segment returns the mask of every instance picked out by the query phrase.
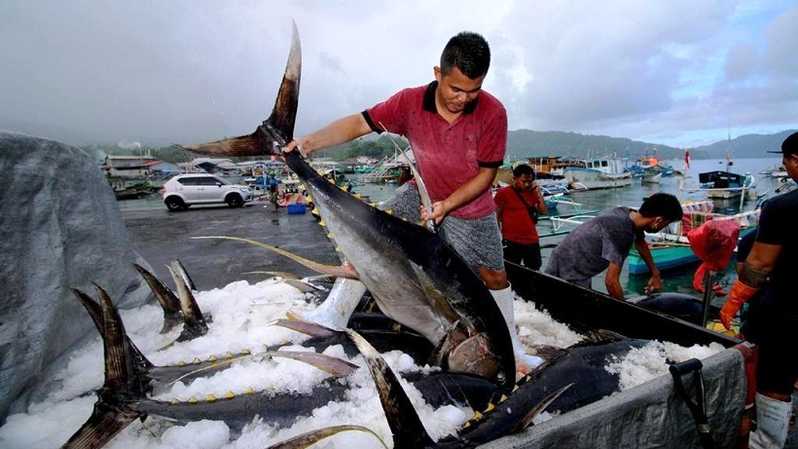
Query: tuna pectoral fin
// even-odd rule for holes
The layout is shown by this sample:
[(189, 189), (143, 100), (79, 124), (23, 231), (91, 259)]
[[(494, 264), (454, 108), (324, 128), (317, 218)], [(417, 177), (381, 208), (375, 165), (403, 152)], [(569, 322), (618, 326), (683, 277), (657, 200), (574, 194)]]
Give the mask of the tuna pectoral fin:
[(268, 447), (267, 449), (305, 449), (325, 439), (333, 436), (341, 432), (350, 431), (357, 431), (369, 433), (375, 437), (385, 449), (389, 448), (384, 441), (374, 432), (366, 427), (355, 425), (340, 425), (338, 426), (333, 426), (320, 429), (301, 434), (290, 439)]
[(306, 321), (295, 319), (294, 315), (289, 315), (289, 320), (281, 319), (276, 320), (273, 325), (282, 327), (293, 330), (312, 337), (330, 337), (339, 333), (340, 332), (318, 324)]
[(514, 428), (511, 433), (516, 433), (524, 430), (532, 424), (535, 417), (536, 417), (541, 413), (567, 390), (574, 385), (571, 383), (550, 394), (534, 407), (527, 412), (527, 413)]
[(276, 253), (288, 258), (299, 264), (319, 273), (331, 276), (358, 279), (357, 275), (351, 267), (344, 265), (338, 266), (322, 264), (302, 257), (272, 245), (244, 238), (228, 236), (202, 236), (200, 237), (191, 237), (194, 239), (218, 239), (238, 241), (248, 243)]
[(180, 306), (184, 321), (184, 327), (182, 332), (176, 341), (187, 341), (206, 334), (208, 330), (208, 326), (191, 290), (181, 272), (180, 266), (176, 261), (166, 267), (171, 274), (177, 288)]
[(421, 448), (435, 446), (432, 441), (405, 391), (403, 389), (397, 377), (380, 355), (361, 335), (352, 330), (346, 330), (348, 335), (365, 359), (376, 386), (385, 415), (393, 435), (395, 449)]
[(242, 355), (217, 361), (209, 365), (186, 373), (168, 384), (171, 385), (188, 378), (194, 378), (223, 369), (238, 361), (249, 360), (255, 360), (263, 358), (281, 358), (290, 359), (302, 362), (312, 366), (329, 374), (334, 377), (345, 377), (357, 370), (358, 366), (347, 361), (338, 358), (312, 352), (298, 351), (269, 351), (264, 353)]
[(89, 419), (62, 447), (62, 449), (97, 449), (102, 447), (118, 433), (141, 415), (137, 412), (127, 410), (121, 411), (108, 406), (99, 401), (95, 405), (92, 415)]
[(134, 268), (138, 271), (150, 288), (163, 310), (163, 316), (164, 322), (160, 333), (166, 333), (179, 324), (181, 320), (180, 315), (180, 302), (176, 295), (149, 271), (137, 264), (133, 264)]

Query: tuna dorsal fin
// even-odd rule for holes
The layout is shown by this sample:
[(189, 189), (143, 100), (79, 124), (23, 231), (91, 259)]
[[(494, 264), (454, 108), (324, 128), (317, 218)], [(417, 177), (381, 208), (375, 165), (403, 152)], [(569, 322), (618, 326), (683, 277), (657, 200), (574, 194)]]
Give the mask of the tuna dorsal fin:
[(613, 331), (605, 329), (596, 329), (588, 332), (585, 339), (571, 346), (572, 347), (588, 346), (592, 345), (610, 343), (627, 339), (627, 337), (623, 335)]
[(187, 341), (206, 334), (208, 330), (208, 327), (204, 317), (191, 291), (186, 283), (184, 278), (179, 274), (179, 270), (174, 262), (166, 267), (172, 276), (176, 286), (182, 314), (184, 321), (184, 327), (183, 331), (177, 341)]
[(355, 425), (338, 425), (315, 430), (295, 436), (288, 440), (270, 446), (266, 449), (305, 449), (325, 439), (333, 436), (341, 432), (350, 431), (358, 431), (368, 433), (374, 436), (384, 448), (388, 449), (388, 447), (382, 439), (374, 432), (366, 427)]
[(291, 47), (283, 78), (279, 89), (271, 115), (252, 134), (196, 145), (183, 145), (182, 148), (194, 152), (209, 155), (242, 156), (255, 156), (267, 154), (280, 154), (282, 147), (292, 140), (297, 110), (301, 73), (301, 47), (298, 32), (293, 22)]
[(344, 266), (326, 265), (300, 256), (275, 246), (249, 239), (230, 236), (201, 236), (199, 237), (191, 237), (194, 239), (220, 239), (238, 241), (251, 244), (279, 254), (292, 260), (307, 268), (319, 273), (331, 276), (357, 279), (357, 275), (354, 275), (353, 270)]
[(160, 333), (164, 333), (168, 332), (180, 322), (180, 302), (176, 295), (166, 285), (150, 272), (138, 264), (132, 264), (146, 282), (156, 298), (163, 311), (163, 316), (164, 322)]
[(395, 449), (403, 449), (433, 447), (434, 443), (428, 434), (411, 402), (394, 373), (380, 355), (360, 334), (352, 330), (346, 330), (348, 335), (363, 356), (376, 385), (382, 406), (393, 435)]

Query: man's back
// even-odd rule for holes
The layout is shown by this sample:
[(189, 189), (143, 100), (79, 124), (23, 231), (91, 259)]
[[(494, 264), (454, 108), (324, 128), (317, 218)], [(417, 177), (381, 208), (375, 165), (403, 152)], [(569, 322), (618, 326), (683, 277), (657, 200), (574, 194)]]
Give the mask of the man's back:
[(604, 211), (598, 216), (574, 229), (557, 247), (552, 253), (545, 270), (546, 273), (589, 287), (590, 279), (607, 268), (610, 262), (622, 265), (635, 239), (636, 235), (634, 224), (629, 216), (630, 210), (624, 206)]

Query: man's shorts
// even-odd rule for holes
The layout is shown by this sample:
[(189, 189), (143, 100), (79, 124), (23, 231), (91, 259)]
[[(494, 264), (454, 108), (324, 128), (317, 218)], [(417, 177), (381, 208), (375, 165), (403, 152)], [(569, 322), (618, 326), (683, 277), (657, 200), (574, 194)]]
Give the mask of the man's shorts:
[(759, 356), (757, 370), (757, 389), (761, 392), (775, 392), (789, 394), (793, 391), (795, 382), (798, 378), (798, 344), (796, 344), (794, 330), (798, 325), (798, 320), (788, 314), (763, 306), (761, 297), (751, 300), (748, 316), (743, 328), (743, 333), (748, 340), (756, 343), (759, 349)]
[[(494, 212), (484, 217), (473, 219), (465, 219), (451, 216), (447, 216), (438, 227), (439, 234), (466, 262), (475, 273), (479, 274), (479, 267), (484, 267), (496, 271), (504, 271), (503, 251), (498, 223)], [(398, 188), (393, 197), (382, 204), (382, 209), (391, 209), (395, 215), (415, 223), (420, 221), (420, 197), (415, 183), (408, 182)]]

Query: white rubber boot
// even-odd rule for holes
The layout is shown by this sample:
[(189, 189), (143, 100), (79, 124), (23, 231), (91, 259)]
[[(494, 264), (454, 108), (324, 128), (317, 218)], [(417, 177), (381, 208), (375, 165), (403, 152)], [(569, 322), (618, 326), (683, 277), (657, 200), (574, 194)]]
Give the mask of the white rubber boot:
[(306, 313), (303, 316), (305, 320), (310, 321), (338, 330), (345, 329), (352, 314), (366, 291), (365, 285), (361, 282), (357, 280), (342, 278), (336, 278), (333, 286), (326, 300), (314, 310)]
[(525, 373), (538, 366), (544, 361), (539, 357), (527, 354), (518, 336), (514, 321), (514, 295), (509, 285), (507, 288), (499, 290), (490, 290), (504, 318), (511, 336), (514, 351), (516, 359), (516, 363), (519, 369), (518, 371)]
[(750, 433), (749, 446), (750, 449), (780, 449), (784, 447), (787, 438), (789, 423), (792, 411), (792, 403), (779, 400), (757, 393), (755, 400), (757, 412), (757, 430)]

